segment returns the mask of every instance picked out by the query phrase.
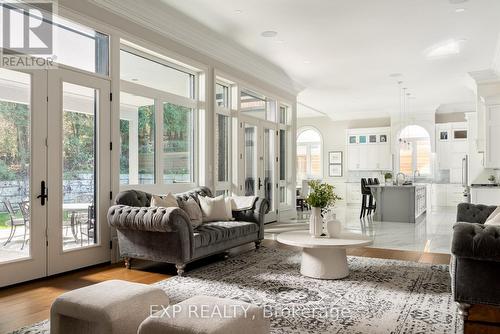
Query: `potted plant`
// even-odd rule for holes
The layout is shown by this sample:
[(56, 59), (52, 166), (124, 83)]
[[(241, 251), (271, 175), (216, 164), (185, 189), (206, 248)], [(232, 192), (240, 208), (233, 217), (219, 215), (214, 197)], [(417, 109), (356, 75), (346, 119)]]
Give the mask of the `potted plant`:
[(392, 180), (393, 176), (391, 172), (386, 172), (384, 175), (385, 184), (387, 185), (387, 184), (391, 185), (393, 181)]
[(310, 192), (306, 199), (306, 203), (310, 205), (312, 211), (310, 217), (310, 234), (315, 237), (319, 237), (322, 235), (323, 225), (323, 220), (321, 214), (321, 210), (325, 208), (329, 208), (333, 206), (337, 200), (341, 199), (334, 191), (334, 186), (326, 183), (323, 183), (317, 180), (313, 180), (308, 183), (310, 188)]
[(494, 175), (490, 175), (488, 179), (488, 180), (490, 183), (491, 184), (495, 184), (496, 180), (496, 177)]

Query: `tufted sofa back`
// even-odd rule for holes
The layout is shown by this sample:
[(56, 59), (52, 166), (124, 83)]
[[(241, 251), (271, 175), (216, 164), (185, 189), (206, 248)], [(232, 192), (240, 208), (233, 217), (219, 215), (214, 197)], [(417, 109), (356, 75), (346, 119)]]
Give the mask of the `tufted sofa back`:
[(463, 203), (459, 203), (457, 210), (457, 222), (463, 222), (484, 224), (486, 220), (497, 207), (495, 206), (489, 206), (477, 204)]
[[(116, 196), (115, 200), (115, 204), (119, 205), (123, 205), (135, 207), (148, 207), (150, 206), (152, 194), (138, 190), (127, 190), (121, 192)], [(193, 197), (198, 202), (197, 195), (204, 196), (213, 197), (211, 192), (209, 188), (205, 187), (199, 187), (192, 190), (186, 192), (175, 194), (178, 202), (187, 200), (189, 197)]]

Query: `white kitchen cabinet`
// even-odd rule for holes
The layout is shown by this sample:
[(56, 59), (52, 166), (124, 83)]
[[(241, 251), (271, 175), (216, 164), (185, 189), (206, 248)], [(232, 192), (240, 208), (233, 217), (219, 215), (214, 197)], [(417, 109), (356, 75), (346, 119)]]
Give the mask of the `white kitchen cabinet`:
[(348, 165), (348, 170), (360, 170), (360, 145), (348, 145), (347, 155)]
[(500, 168), (500, 103), (495, 105), (486, 105), (486, 139), (485, 162), (485, 168)]
[[(392, 158), (390, 140), (390, 128), (369, 128), (367, 129), (351, 129), (347, 130), (347, 162), (348, 170), (353, 171), (388, 171), (392, 170)], [(371, 138), (377, 139), (373, 142), (370, 142)], [(354, 140), (352, 143), (350, 139)]]
[(444, 206), (455, 207), (463, 201), (463, 186), (460, 184), (432, 184), (431, 189), (431, 199), (433, 207)]
[(347, 183), (346, 189), (347, 195), (347, 203), (350, 204), (361, 204), (362, 197), (361, 196), (361, 187), (360, 183)]
[(431, 198), (432, 206), (435, 207), (441, 206), (445, 206), (447, 205), (446, 200), (446, 193), (447, 189), (446, 188), (446, 184), (432, 184), (431, 189)]
[(471, 190), (471, 201), (473, 204), (494, 205), (500, 206), (500, 187), (484, 187), (476, 188), (472, 187)]
[(454, 207), (456, 207), (459, 203), (463, 202), (463, 195), (464, 189), (462, 185), (460, 184), (447, 184), (446, 198), (446, 202), (447, 206)]

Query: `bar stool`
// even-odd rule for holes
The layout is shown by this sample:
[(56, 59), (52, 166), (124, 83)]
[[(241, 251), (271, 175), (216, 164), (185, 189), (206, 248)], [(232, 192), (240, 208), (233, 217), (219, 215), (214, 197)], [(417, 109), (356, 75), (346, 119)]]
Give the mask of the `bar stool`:
[[(367, 187), (370, 192), (368, 199), (368, 214), (369, 216), (372, 212), (372, 211), (374, 212), (376, 207), (375, 207), (373, 195), (371, 191), (371, 188)], [(376, 184), (374, 180), (375, 179), (369, 178), (367, 180), (368, 185), (376, 185)]]
[(371, 195), (371, 191), (370, 190), (367, 186), (367, 181), (364, 177), (361, 180), (361, 191), (362, 201), (361, 206), (360, 219), (365, 216), (367, 209), (369, 208), (368, 203), (369, 196)]

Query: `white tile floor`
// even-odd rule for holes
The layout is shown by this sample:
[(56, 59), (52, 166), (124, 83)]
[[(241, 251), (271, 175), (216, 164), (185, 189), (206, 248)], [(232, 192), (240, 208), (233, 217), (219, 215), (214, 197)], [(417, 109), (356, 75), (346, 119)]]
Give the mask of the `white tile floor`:
[[(427, 212), (425, 219), (418, 224), (385, 222), (374, 221), (370, 218), (359, 219), (359, 206), (340, 206), (335, 208), (337, 219), (341, 221), (343, 230), (347, 232), (355, 233), (373, 238), (375, 243), (370, 247), (389, 249), (403, 250), (450, 254), (452, 234), (452, 227), (456, 220), (456, 207), (439, 207)], [(267, 224), (265, 227), (265, 239), (275, 239), (278, 234), (287, 231), (301, 229), (308, 229), (308, 223), (309, 214), (306, 212), (302, 213), (299, 211), (297, 219), (284, 220), (276, 223)]]

